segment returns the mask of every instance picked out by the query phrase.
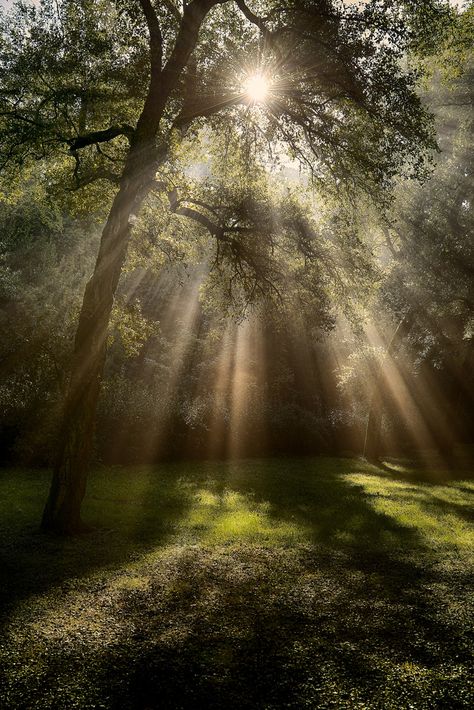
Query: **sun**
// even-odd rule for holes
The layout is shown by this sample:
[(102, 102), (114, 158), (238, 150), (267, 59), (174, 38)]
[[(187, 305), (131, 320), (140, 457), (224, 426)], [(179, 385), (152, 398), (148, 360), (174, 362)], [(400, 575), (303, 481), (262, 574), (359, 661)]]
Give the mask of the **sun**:
[(244, 85), (245, 93), (252, 103), (262, 103), (267, 99), (270, 89), (270, 81), (261, 73), (254, 73), (246, 78)]

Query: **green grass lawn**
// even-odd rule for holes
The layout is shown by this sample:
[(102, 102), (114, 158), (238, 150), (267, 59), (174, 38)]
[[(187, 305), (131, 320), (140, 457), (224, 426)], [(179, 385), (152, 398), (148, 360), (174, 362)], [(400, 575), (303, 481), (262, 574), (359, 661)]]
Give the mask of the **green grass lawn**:
[(319, 458), (195, 464), (185, 463), (150, 467), (98, 469), (91, 477), (83, 518), (96, 526), (95, 531), (79, 539), (64, 540), (39, 534), (38, 524), (48, 485), (48, 472), (7, 470), (1, 474), (2, 612), (0, 706), (10, 709), (154, 708), (474, 708), (473, 637), (474, 603), (472, 585), (474, 567), (473, 482), (469, 471), (445, 478), (391, 463), (376, 468), (361, 461)]

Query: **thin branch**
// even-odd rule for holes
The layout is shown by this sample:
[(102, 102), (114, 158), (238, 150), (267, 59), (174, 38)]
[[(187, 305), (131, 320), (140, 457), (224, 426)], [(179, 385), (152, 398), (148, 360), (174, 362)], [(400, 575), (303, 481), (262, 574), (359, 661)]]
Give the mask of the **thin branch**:
[(263, 38), (274, 51), (279, 62), (283, 64), (284, 58), (277, 44), (276, 39), (279, 31), (271, 32), (265, 23), (265, 19), (253, 13), (243, 0), (236, 0), (236, 4), (247, 20), (256, 26), (259, 30)]
[(190, 218), (199, 223), (207, 229), (211, 235), (216, 237), (218, 239), (224, 239), (224, 229), (215, 224), (205, 215), (192, 208), (180, 206), (173, 210), (174, 213), (180, 215)]
[(75, 184), (71, 191), (75, 191), (80, 189), (99, 180), (106, 180), (114, 185), (118, 185), (120, 181), (120, 175), (104, 169), (100, 169), (95, 171), (89, 175), (83, 177), (79, 177), (78, 172), (78, 166), (77, 164), (74, 173)]
[(216, 259), (215, 263), (217, 267), (221, 253), (221, 245), (225, 243), (231, 252), (233, 267), (237, 276), (244, 282), (251, 278), (255, 281), (252, 289), (252, 293), (257, 289), (264, 293), (263, 283), (283, 302), (283, 298), (277, 286), (263, 271), (256, 254), (239, 242), (231, 233), (242, 232), (253, 232), (252, 228), (240, 227), (232, 227), (214, 223), (209, 217), (195, 209), (182, 205), (186, 202), (198, 205), (211, 212), (218, 218), (216, 210), (203, 201), (190, 198), (179, 199), (177, 188), (169, 189), (164, 181), (155, 181), (153, 188), (160, 192), (166, 192), (171, 211), (175, 214), (189, 218), (201, 225), (216, 239)]
[(237, 5), (248, 21), (255, 25), (259, 29), (263, 36), (271, 42), (273, 40), (273, 36), (269, 29), (266, 27), (264, 19), (260, 17), (253, 13), (243, 0), (236, 0)]
[(101, 148), (99, 144), (95, 144), (97, 152), (111, 162), (115, 164), (121, 162), (119, 159), (113, 157)]
[(213, 95), (203, 95), (194, 99), (194, 100), (185, 104), (176, 118), (173, 124), (175, 128), (182, 128), (189, 124), (193, 119), (201, 117), (208, 117), (226, 108), (244, 103), (244, 98), (243, 94), (228, 94), (219, 96)]
[(180, 22), (182, 18), (181, 12), (179, 10), (172, 0), (163, 0), (163, 3), (177, 21)]
[(211, 206), (207, 203), (201, 200), (197, 199), (185, 198), (183, 201), (202, 207), (213, 214), (219, 219), (221, 218), (219, 214), (215, 208)]

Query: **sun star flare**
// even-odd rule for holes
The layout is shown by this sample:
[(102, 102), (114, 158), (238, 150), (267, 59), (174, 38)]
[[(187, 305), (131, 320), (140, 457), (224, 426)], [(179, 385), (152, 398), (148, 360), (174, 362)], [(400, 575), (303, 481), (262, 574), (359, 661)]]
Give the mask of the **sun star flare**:
[(249, 75), (244, 83), (245, 92), (248, 98), (254, 103), (263, 103), (267, 98), (270, 91), (270, 81), (266, 76), (259, 72)]

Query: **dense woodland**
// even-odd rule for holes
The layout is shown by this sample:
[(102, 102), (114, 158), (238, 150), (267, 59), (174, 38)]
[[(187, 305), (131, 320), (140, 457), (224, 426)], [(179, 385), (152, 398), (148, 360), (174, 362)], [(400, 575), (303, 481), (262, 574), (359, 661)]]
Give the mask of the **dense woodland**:
[[(229, 458), (280, 454), (351, 453), (377, 460), (382, 454), (422, 458), (435, 452), (449, 462), (463, 456), (472, 436), (474, 405), (473, 363), (472, 120), (472, 9), (458, 13), (445, 3), (344, 4), (324, 2), (262, 4), (260, 16), (243, 2), (191, 2), (182, 11), (173, 3), (127, 2), (19, 4), (3, 17), (1, 141), (1, 438), (2, 461), (56, 466), (56, 481), (68, 486), (70, 464), (82, 490), (90, 460), (119, 463), (160, 461), (165, 458)], [(245, 86), (255, 73), (269, 79), (266, 98), (251, 96)]]

